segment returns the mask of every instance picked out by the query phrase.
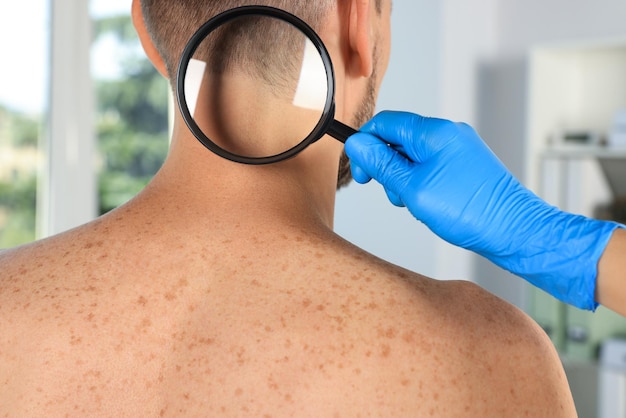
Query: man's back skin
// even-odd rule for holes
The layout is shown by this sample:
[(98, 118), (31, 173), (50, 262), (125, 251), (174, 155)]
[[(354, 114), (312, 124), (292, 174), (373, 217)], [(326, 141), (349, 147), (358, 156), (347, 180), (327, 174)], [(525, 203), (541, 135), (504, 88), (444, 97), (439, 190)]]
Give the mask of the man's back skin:
[[(0, 417), (171, 416), (303, 416), (326, 417), (406, 416), (467, 417), (503, 416), (562, 417), (576, 414), (559, 358), (546, 335), (524, 313), (468, 282), (439, 282), (389, 264), (348, 243), (332, 232), (332, 214), (340, 144), (326, 137), (293, 160), (267, 167), (251, 167), (224, 161), (205, 150), (184, 127), (177, 114), (172, 149), (162, 170), (142, 193), (126, 205), (85, 226), (33, 244), (0, 253)], [(338, 99), (338, 115), (346, 121), (355, 112), (356, 98)], [(357, 80), (345, 91), (357, 91)]]
[(241, 220), (240, 208), (205, 214), (204, 223), (188, 224), (185, 207), (155, 207), (153, 219), (138, 219), (131, 204), (97, 222), (60, 237), (1, 256), (2, 285), (0, 289), (0, 416), (216, 416), (423, 416), (559, 416), (572, 411), (565, 378), (547, 337), (528, 318), (512, 307), (468, 283), (434, 281), (379, 261), (316, 225), (274, 229), (267, 224)]

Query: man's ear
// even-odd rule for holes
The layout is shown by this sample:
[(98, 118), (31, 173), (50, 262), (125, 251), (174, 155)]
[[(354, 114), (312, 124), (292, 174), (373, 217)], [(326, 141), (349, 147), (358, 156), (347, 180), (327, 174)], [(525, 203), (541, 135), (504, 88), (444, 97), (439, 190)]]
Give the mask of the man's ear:
[(141, 7), (140, 0), (132, 0), (132, 6), (131, 13), (133, 24), (139, 37), (142, 46), (147, 56), (155, 67), (165, 78), (169, 78), (166, 66), (152, 39), (147, 30)]
[(374, 42), (372, 33), (371, 8), (371, 0), (349, 0), (350, 5), (349, 16), (349, 34), (350, 52), (349, 65), (356, 76), (369, 77), (373, 71), (373, 48)]

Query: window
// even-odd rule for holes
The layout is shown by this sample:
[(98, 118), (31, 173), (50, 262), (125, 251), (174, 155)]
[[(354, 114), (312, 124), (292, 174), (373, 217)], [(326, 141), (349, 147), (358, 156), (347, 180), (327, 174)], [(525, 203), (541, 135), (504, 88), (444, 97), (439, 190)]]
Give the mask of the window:
[(168, 150), (168, 85), (145, 58), (130, 19), (130, 3), (126, 0), (55, 0), (53, 9), (48, 0), (0, 4), (0, 45), (7, 60), (0, 70), (0, 77), (4, 81), (0, 90), (0, 248), (11, 247), (79, 225), (125, 202), (143, 188), (162, 164)]
[(49, 13), (47, 0), (32, 0), (28, 2), (0, 2), (0, 48), (6, 59), (0, 69), (0, 78), (3, 82), (0, 91), (0, 249), (14, 246), (34, 240), (36, 236), (36, 224), (38, 176), (41, 171), (43, 160), (42, 149), (44, 134), (43, 122), (46, 117), (49, 35)]

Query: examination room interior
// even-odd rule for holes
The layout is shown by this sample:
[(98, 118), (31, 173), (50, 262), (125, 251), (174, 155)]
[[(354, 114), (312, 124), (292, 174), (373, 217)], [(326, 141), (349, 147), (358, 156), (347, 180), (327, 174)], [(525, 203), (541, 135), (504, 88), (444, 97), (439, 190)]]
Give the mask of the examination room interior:
[[(549, 202), (571, 212), (626, 222), (626, 2), (621, 0), (393, 0), (392, 51), (389, 68), (380, 93), (377, 109), (401, 110), (465, 122), (474, 126), (491, 148), (522, 182)], [(112, 179), (106, 183), (95, 178), (102, 167), (95, 126), (103, 121), (96, 104), (103, 89), (94, 88), (94, 78), (108, 78), (119, 69), (102, 69), (108, 58), (93, 57), (94, 50), (114, 54), (114, 40), (93, 36), (106, 29), (102, 17), (128, 18), (131, 0), (36, 0), (38, 12), (30, 2), (3, 2), (0, 9), (0, 43), (6, 62), (0, 70), (0, 249), (71, 228), (95, 217), (104, 206), (97, 196), (103, 189), (110, 190), (108, 206), (114, 206), (137, 189)], [(334, 228), (341, 235), (374, 254), (409, 269), (436, 278), (470, 280), (525, 310), (546, 330), (562, 357), (580, 417), (626, 417), (626, 320), (601, 308), (595, 315), (562, 304), (475, 255), (441, 241), (403, 209), (390, 205), (381, 187), (373, 182), (367, 185), (352, 184), (338, 193)], [(19, 207), (11, 193), (24, 186), (19, 180), (23, 170), (31, 171), (33, 194), (26, 201), (31, 207)], [(618, 359), (607, 359), (602, 352), (607, 343), (624, 350)], [(140, 52), (136, 46), (122, 49), (124, 59)], [(33, 224), (29, 233), (17, 229), (17, 224)], [(25, 130), (25, 120), (36, 119), (36, 124)], [(124, 188), (125, 197), (114, 193), (115, 187)], [(133, 36), (122, 31), (118, 34), (123, 40)], [(120, 21), (103, 19), (116, 28)], [(21, 140), (12, 141), (19, 130)]]

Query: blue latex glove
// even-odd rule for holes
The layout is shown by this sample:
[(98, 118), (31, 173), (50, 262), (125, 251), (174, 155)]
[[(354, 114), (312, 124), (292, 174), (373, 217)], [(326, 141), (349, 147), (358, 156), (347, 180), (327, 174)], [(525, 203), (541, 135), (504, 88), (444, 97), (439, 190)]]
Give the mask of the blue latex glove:
[(391, 202), (398, 206), (406, 206), (413, 215), (446, 241), (480, 254), (501, 267), (525, 279), (563, 301), (583, 309), (594, 310), (597, 306), (595, 299), (597, 264), (614, 230), (621, 226), (615, 223), (595, 220), (567, 213), (547, 204), (519, 183), (470, 126), (439, 119), (425, 118), (414, 114), (398, 112), (383, 112), (375, 117), (345, 143), (346, 151), (351, 160), (353, 176), (358, 183), (365, 183), (374, 178), (383, 185)]

